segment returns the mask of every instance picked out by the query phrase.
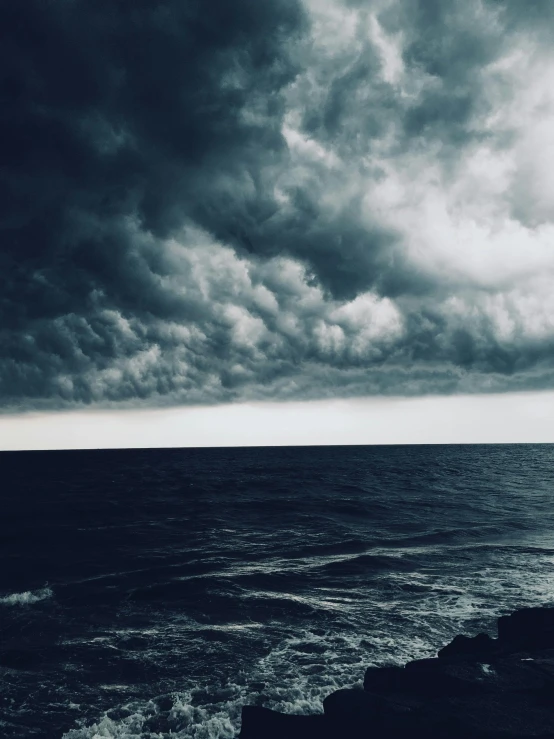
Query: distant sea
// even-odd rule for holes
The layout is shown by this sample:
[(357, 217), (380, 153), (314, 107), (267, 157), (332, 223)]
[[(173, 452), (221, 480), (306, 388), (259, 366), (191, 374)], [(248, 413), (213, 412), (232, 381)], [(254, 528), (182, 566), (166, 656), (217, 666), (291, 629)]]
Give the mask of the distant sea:
[(29, 452), (0, 454), (1, 505), (0, 634), (0, 733), (1, 737), (69, 739), (160, 737), (212, 739), (233, 737), (239, 728), (242, 704), (256, 704), (294, 713), (318, 712), (325, 696), (337, 688), (361, 684), (366, 666), (390, 664), (430, 655), (459, 632), (493, 631), (496, 617), (517, 607), (554, 603), (554, 447), (550, 445), (408, 446)]

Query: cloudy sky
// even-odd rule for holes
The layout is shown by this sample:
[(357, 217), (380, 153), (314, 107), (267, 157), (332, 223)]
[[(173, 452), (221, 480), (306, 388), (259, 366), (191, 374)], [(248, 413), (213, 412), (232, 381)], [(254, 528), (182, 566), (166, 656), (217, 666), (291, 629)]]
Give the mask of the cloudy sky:
[(397, 399), (467, 397), (473, 405), (491, 394), (509, 400), (554, 389), (554, 3), (547, 0), (190, 0), (29, 0), (2, 3), (0, 63), (0, 388), (3, 429), (23, 419), (77, 418), (61, 411), (114, 413), (193, 407), (227, 407), (300, 408), (305, 401), (352, 404)]

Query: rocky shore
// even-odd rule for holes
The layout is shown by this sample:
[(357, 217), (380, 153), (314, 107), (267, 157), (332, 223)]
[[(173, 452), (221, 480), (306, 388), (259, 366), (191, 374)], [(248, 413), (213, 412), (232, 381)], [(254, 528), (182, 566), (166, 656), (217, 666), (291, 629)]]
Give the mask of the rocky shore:
[(484, 633), (473, 636), (460, 635), (438, 652), (437, 657), (413, 661), (402, 667), (367, 668), (363, 689), (341, 689), (326, 697), (323, 714), (306, 716), (282, 714), (259, 706), (243, 706), (240, 739), (351, 739), (370, 737), (392, 739), (403, 737), (433, 739), (554, 739), (554, 608), (525, 608), (498, 619), (498, 636), (494, 638)]

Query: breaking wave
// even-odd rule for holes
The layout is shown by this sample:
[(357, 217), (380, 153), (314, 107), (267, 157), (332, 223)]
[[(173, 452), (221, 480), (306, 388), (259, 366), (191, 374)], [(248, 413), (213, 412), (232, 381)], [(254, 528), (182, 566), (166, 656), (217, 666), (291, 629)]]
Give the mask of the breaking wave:
[(50, 588), (46, 587), (42, 589), (33, 591), (26, 591), (19, 593), (14, 593), (1, 597), (0, 598), (0, 604), (8, 606), (19, 606), (30, 605), (42, 601), (47, 600), (53, 597), (53, 592)]

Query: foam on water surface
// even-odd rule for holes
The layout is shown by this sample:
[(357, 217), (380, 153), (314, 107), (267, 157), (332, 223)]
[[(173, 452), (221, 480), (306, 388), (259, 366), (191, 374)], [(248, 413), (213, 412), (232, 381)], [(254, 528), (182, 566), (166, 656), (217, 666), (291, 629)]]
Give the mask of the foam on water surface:
[(52, 589), (46, 587), (39, 590), (16, 593), (12, 593), (8, 595), (0, 597), (0, 604), (7, 606), (21, 606), (30, 605), (53, 597), (53, 593)]

